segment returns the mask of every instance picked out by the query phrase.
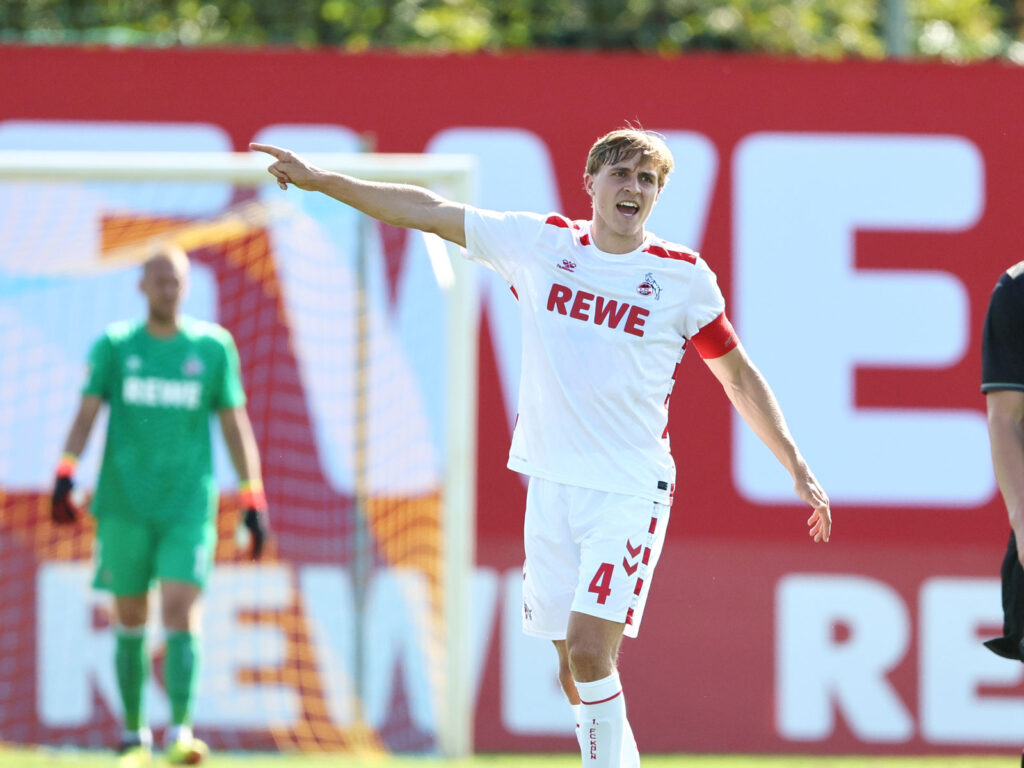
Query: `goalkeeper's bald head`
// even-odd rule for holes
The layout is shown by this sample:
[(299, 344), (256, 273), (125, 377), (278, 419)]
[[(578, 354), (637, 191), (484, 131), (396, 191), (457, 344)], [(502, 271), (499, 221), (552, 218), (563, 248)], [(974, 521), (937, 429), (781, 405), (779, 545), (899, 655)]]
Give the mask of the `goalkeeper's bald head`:
[(189, 272), (189, 258), (185, 250), (177, 243), (165, 242), (156, 245), (151, 248), (143, 264), (143, 279), (155, 269), (157, 264), (164, 265), (169, 265), (174, 271), (183, 276)]
[(176, 326), (178, 309), (188, 289), (189, 261), (187, 254), (181, 246), (173, 243), (163, 243), (154, 247), (145, 261), (139, 287), (147, 299), (149, 312), (149, 322), (151, 330), (173, 330)]

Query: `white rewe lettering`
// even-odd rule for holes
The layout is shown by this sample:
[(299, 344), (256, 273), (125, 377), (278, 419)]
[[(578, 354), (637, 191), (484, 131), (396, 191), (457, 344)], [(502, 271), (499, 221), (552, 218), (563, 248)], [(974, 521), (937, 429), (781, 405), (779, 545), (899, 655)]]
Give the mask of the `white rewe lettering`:
[[(855, 371), (862, 366), (891, 368), (948, 367), (958, 364), (969, 351), (972, 323), (968, 291), (959, 276), (943, 271), (858, 268), (856, 254), (858, 230), (959, 232), (976, 224), (985, 208), (985, 168), (981, 151), (965, 137), (928, 135), (768, 134), (748, 136), (737, 149), (735, 163), (735, 251), (732, 319), (785, 409), (789, 425), (837, 503), (958, 506), (972, 507), (990, 499), (994, 491), (984, 414), (973, 408), (873, 408), (856, 406)], [(775, 503), (791, 498), (791, 485), (753, 432), (737, 422), (733, 463), (736, 485), (745, 498), (756, 503)], [(815, 377), (799, 376), (809, 349), (815, 350)]]
[(932, 577), (922, 585), (919, 597), (920, 630), (919, 699), (921, 733), (928, 742), (940, 744), (984, 744), (1018, 745), (1021, 737), (1021, 723), (1024, 719), (1024, 698), (1017, 693), (1023, 675), (1021, 666), (992, 654), (979, 641), (982, 632), (999, 626), (1002, 622), (999, 579)]
[[(917, 733), (925, 743), (994, 746), (1019, 745), (1024, 701), (1018, 689), (1024, 676), (1021, 666), (1002, 660), (984, 648), (979, 638), (998, 630), (1001, 619), (999, 578), (934, 577), (924, 580), (917, 593), (918, 625), (912, 633), (908, 603), (913, 599), (881, 581), (864, 576), (817, 573), (797, 573), (785, 575), (776, 585), (776, 705), (778, 734), (796, 742), (825, 741), (834, 736), (839, 714), (857, 739), (868, 744), (907, 742)], [(908, 663), (917, 665), (918, 680), (916, 717), (890, 678), (895, 669)], [(916, 659), (912, 658), (911, 637), (917, 637)]]
[[(783, 737), (794, 741), (823, 741), (833, 733), (838, 710), (854, 735), (865, 742), (891, 743), (909, 740), (914, 732), (914, 720), (888, 676), (903, 659), (910, 644), (910, 624), (907, 610), (898, 593), (885, 583), (861, 576), (817, 574), (789, 574), (779, 581), (776, 590), (777, 647), (776, 652), (778, 730)], [(847, 627), (848, 637), (841, 640), (833, 636), (836, 625)]]
[(197, 410), (200, 406), (202, 390), (201, 382), (188, 380), (171, 380), (152, 377), (129, 377), (124, 378), (122, 389), (122, 398), (126, 404), (142, 406), (180, 408), (186, 410)]

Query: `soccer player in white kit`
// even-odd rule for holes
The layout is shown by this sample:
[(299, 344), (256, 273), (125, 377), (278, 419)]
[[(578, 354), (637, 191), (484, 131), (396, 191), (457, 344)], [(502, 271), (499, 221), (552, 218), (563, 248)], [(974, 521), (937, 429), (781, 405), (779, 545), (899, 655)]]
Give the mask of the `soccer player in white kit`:
[(676, 476), (666, 426), (676, 366), (692, 344), (722, 385), (735, 408), (791, 474), (797, 496), (813, 508), (808, 523), (812, 540), (828, 542), (832, 522), (828, 498), (793, 441), (774, 395), (745, 352), (729, 322), (715, 275), (697, 253), (653, 236), (644, 227), (673, 166), (671, 154), (658, 134), (626, 127), (599, 138), (589, 152), (583, 183), (592, 200), (592, 219), (577, 222), (558, 214), (499, 213), (452, 202), (420, 187), (369, 182), (311, 167), (290, 151), (264, 144), (249, 145), (276, 158), (268, 169), (281, 185), (322, 192), (379, 220), (432, 233), (466, 248), (467, 257), (497, 271), (508, 283), (521, 308), (523, 351), (518, 415), (507, 466), (529, 476), (525, 529), (523, 626), (525, 633), (552, 640), (559, 656), (561, 684), (575, 712), (583, 765), (599, 768), (636, 768), (640, 758), (628, 722), (616, 661), (621, 637), (636, 636), (667, 526)]

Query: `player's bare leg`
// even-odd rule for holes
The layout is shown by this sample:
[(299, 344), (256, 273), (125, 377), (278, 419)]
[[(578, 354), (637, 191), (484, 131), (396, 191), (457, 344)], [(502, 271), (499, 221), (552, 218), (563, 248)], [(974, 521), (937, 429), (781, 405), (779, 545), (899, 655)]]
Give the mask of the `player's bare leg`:
[(570, 616), (565, 647), (570, 671), (580, 701), (581, 747), (584, 764), (596, 768), (638, 768), (639, 757), (634, 738), (626, 716), (625, 702), (616, 667), (616, 660), (625, 625), (573, 611)]
[(167, 636), (167, 650), (165, 658), (165, 684), (172, 708), (172, 724), (165, 739), (166, 757), (171, 764), (198, 764), (208, 755), (208, 746), (192, 734), (192, 708), (201, 659), (198, 633), (201, 621), (200, 587), (190, 582), (166, 580), (161, 583), (162, 617)]
[(123, 733), (119, 747), (119, 765), (128, 768), (147, 765), (151, 762), (152, 746), (152, 734), (147, 723), (144, 705), (144, 692), (149, 673), (150, 663), (146, 646), (145, 630), (148, 617), (148, 594), (116, 596), (114, 600), (115, 624), (115, 671), (124, 711)]
[(567, 645), (565, 640), (553, 641), (559, 660), (559, 682), (571, 706), (574, 716), (576, 737), (582, 754), (583, 748), (580, 708), (580, 701), (575, 682), (572, 676), (569, 664)]

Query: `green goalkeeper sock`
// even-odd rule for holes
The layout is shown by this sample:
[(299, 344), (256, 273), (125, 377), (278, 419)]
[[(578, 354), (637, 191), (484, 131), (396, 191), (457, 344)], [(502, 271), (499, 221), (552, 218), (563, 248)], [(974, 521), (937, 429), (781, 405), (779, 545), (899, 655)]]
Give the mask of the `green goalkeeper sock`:
[(144, 704), (144, 692), (150, 669), (149, 658), (145, 648), (145, 626), (131, 628), (119, 627), (116, 631), (115, 662), (116, 675), (124, 710), (124, 726), (126, 731), (139, 731), (146, 723)]
[(188, 632), (172, 632), (167, 635), (164, 674), (166, 690), (171, 704), (173, 725), (189, 725), (192, 721), (192, 709), (201, 661), (201, 648), (196, 636)]

